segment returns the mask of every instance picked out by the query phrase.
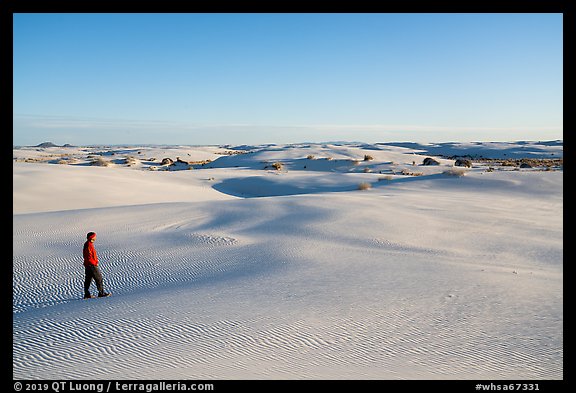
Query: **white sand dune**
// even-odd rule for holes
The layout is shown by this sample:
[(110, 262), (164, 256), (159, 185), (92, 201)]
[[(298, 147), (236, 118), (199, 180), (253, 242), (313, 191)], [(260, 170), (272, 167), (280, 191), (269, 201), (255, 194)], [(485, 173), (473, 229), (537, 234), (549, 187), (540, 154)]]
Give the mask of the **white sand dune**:
[[(453, 150), (466, 152), (466, 144), (451, 144), (437, 166), (421, 166), (427, 145), (341, 143), (229, 147), (201, 147), (15, 148), (13, 171), (13, 378), (20, 379), (563, 379), (563, 174), (562, 167), (520, 169), (479, 162), (454, 174)], [(94, 231), (106, 287), (114, 296), (103, 299), (81, 300), (83, 277), (81, 248), (87, 231)], [(511, 157), (562, 158), (562, 143), (518, 142), (467, 146), (496, 158)], [(97, 150), (101, 156), (118, 160), (113, 167), (92, 166), (87, 155)], [(160, 166), (162, 157), (184, 157), (211, 162)], [(129, 167), (123, 157), (156, 155)], [(51, 164), (65, 157), (75, 159), (66, 165)], [(357, 190), (362, 182), (372, 185), (369, 190)], [(283, 163), (279, 171), (268, 166), (275, 162)]]

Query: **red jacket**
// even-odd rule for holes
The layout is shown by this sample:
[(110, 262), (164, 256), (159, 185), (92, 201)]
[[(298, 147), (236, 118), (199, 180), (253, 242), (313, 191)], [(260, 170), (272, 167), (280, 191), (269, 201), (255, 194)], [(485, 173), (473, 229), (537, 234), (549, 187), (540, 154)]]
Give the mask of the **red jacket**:
[(88, 240), (89, 241), (86, 241), (83, 248), (84, 266), (88, 267), (89, 266), (98, 266), (98, 259), (97, 255), (96, 250), (92, 242)]

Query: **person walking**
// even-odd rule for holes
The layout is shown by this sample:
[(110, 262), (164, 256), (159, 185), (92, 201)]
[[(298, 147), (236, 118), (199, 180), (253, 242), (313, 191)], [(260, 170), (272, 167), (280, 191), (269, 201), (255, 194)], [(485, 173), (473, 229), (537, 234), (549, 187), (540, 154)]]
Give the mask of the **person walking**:
[(99, 262), (94, 243), (96, 239), (96, 232), (89, 232), (87, 235), (87, 239), (83, 247), (83, 254), (85, 271), (84, 294), (84, 299), (94, 298), (93, 297), (90, 292), (90, 286), (93, 279), (95, 280), (98, 293), (98, 297), (105, 297), (110, 296), (110, 293), (105, 292), (103, 286), (103, 280), (102, 275), (98, 266)]

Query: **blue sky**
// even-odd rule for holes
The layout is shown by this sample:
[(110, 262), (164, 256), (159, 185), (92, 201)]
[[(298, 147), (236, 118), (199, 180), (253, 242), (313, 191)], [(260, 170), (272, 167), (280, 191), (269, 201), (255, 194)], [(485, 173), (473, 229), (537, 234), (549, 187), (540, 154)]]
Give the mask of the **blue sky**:
[(346, 140), (369, 142), (404, 141), (417, 142), (535, 140), (563, 139), (563, 14), (106, 14), (14, 14), (13, 144), (26, 145), (49, 141), (59, 144), (207, 144), (278, 143)]

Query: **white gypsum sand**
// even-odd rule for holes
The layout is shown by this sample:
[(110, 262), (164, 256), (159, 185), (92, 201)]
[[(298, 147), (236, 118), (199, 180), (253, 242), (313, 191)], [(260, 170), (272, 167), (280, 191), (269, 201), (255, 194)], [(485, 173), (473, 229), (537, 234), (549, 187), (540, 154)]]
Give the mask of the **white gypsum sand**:
[[(161, 146), (13, 148), (13, 379), (563, 379), (563, 171), (557, 163), (525, 169), (495, 161), (474, 161), (472, 168), (454, 167), (454, 155), (473, 155), (491, 158), (562, 158), (562, 142), (485, 143), (481, 144), (307, 144), (228, 147)], [(114, 294), (110, 298), (83, 300), (82, 244), (88, 231), (95, 231), (105, 288)], [(439, 165), (422, 166), (425, 157), (433, 157)], [(98, 157), (112, 165), (102, 166), (95, 162)], [(160, 162), (171, 157), (172, 165)]]

